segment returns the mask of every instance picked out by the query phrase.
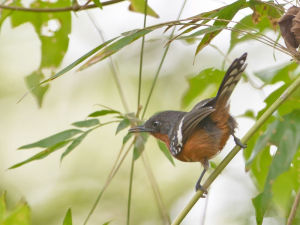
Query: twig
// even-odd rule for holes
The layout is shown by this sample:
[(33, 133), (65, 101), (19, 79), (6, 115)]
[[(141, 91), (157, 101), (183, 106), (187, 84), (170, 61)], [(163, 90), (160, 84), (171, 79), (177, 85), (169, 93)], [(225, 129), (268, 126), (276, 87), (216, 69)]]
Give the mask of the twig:
[(299, 189), (294, 201), (292, 207), (288, 218), (287, 225), (292, 225), (292, 223), (295, 217), (297, 209), (299, 205), (300, 201), (300, 189)]
[(127, 213), (127, 217), (126, 224), (129, 225), (130, 223), (130, 217), (131, 205), (132, 193), (133, 177), (135, 161), (134, 156), (134, 152), (133, 150), (132, 155), (131, 165), (130, 172), (129, 187), (128, 196)]
[[(257, 121), (241, 140), (242, 143), (247, 143), (250, 138), (255, 134), (264, 123), (273, 113), (300, 85), (300, 75), (284, 92), (265, 112)], [(240, 150), (240, 146), (235, 146), (232, 150), (223, 160), (213, 172), (212, 172), (203, 185), (204, 190), (209, 188), (209, 187), (213, 182), (220, 174), (223, 170)], [(201, 196), (203, 195), (203, 191), (199, 190), (195, 194), (190, 201), (175, 219), (172, 225), (179, 225)]]
[[(94, 4), (89, 5), (85, 6), (84, 7), (79, 5), (75, 4), (74, 5), (69, 7), (53, 8), (30, 8), (15, 6), (8, 5), (4, 5), (0, 4), (0, 8), (5, 9), (17, 11), (31, 12), (44, 13), (53, 13), (62, 12), (73, 11), (75, 12), (83, 10), (97, 8), (98, 6)], [(106, 6), (110, 5), (124, 1), (125, 0), (108, 0), (110, 1), (101, 2), (102, 6)]]

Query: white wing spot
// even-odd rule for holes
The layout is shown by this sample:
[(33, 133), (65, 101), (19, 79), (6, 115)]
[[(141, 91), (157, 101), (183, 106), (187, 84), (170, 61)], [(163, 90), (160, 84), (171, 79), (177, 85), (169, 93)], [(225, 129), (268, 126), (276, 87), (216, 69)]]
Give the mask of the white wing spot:
[(180, 146), (182, 146), (182, 128), (184, 117), (183, 117), (180, 122), (177, 132), (177, 137), (179, 147)]

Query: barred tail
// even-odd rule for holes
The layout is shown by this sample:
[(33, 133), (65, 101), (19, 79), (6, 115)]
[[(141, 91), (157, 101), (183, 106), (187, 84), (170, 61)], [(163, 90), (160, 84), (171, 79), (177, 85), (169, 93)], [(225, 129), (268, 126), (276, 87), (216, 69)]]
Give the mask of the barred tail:
[(217, 94), (214, 100), (215, 106), (216, 109), (226, 107), (228, 101), (236, 85), (240, 79), (242, 74), (246, 67), (245, 61), (247, 57), (247, 53), (245, 53), (239, 58), (235, 59), (231, 65), (228, 69), (224, 77)]

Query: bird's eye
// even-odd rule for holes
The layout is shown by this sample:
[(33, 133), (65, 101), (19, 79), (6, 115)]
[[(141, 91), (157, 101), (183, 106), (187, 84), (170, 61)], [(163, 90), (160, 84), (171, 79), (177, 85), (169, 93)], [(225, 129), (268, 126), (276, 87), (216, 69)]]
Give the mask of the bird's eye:
[(159, 121), (154, 121), (153, 123), (153, 127), (155, 127), (155, 128), (159, 126), (160, 122), (159, 124)]

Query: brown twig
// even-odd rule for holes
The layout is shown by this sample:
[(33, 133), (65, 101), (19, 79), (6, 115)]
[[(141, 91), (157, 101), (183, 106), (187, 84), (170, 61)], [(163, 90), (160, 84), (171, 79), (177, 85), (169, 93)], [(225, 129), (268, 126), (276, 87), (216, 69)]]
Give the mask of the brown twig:
[(300, 188), (296, 196), (291, 209), (290, 213), (288, 218), (287, 225), (292, 225), (292, 223), (295, 217), (297, 209), (299, 205), (300, 201)]
[[(75, 12), (83, 10), (97, 8), (98, 6), (94, 4), (83, 6), (76, 4), (73, 5), (69, 7), (53, 8), (29, 8), (17, 6), (5, 5), (0, 4), (0, 8), (3, 9), (5, 9), (17, 11), (31, 12), (50, 13), (50, 12), (53, 13), (60, 12), (73, 11)], [(124, 1), (125, 0), (110, 0), (108, 1), (102, 2), (102, 6), (106, 6), (110, 5)]]

